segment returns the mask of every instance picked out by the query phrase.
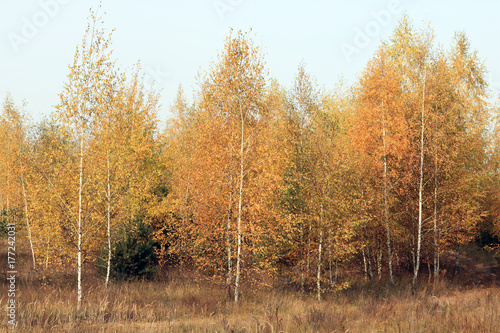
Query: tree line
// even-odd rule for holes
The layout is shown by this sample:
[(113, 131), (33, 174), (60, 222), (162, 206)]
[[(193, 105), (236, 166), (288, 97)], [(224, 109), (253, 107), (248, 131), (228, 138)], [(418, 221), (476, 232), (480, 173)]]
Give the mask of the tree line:
[[(438, 280), (441, 255), (477, 238), (481, 232), (500, 236), (499, 134), (497, 105), (491, 102), (485, 67), (463, 32), (456, 34), (449, 49), (435, 46), (432, 28), (415, 29), (406, 17), (399, 22), (390, 39), (382, 43), (352, 86), (340, 83), (330, 91), (321, 90), (301, 63), (290, 89), (269, 77), (262, 52), (249, 35), (241, 32), (229, 34), (221, 54), (201, 76), (192, 101), (187, 100), (181, 87), (171, 107), (172, 116), (165, 129), (160, 129), (158, 93), (142, 81), (139, 64), (130, 72), (119, 71), (111, 54), (111, 35), (103, 27), (102, 19), (91, 14), (82, 44), (78, 46), (58, 103), (50, 117), (34, 125), (25, 112), (26, 106), (18, 106), (9, 95), (5, 98), (0, 123), (0, 205), (3, 223), (16, 222), (29, 240), (33, 269), (71, 265), (77, 272), (77, 305), (82, 305), (82, 264), (102, 266), (106, 286), (113, 275), (113, 258), (131, 246), (130, 235), (144, 235), (133, 243), (138, 252), (147, 251), (152, 264), (200, 270), (226, 286), (229, 297), (238, 302), (244, 281), (263, 284), (278, 276), (301, 291), (314, 291), (320, 301), (323, 293), (347, 287), (346, 281), (338, 280), (338, 269), (357, 261), (372, 282), (385, 276), (395, 286), (402, 271), (411, 272), (414, 286), (425, 264)], [(128, 246), (118, 246), (125, 236)]]

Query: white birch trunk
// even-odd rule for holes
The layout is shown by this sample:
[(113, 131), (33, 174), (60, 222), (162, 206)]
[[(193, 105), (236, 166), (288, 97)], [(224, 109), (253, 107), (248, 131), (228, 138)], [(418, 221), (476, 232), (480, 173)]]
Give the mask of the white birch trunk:
[(367, 264), (365, 252), (364, 247), (362, 249), (363, 264), (363, 268), (365, 280), (366, 281), (368, 277)]
[(370, 280), (372, 283), (374, 279), (372, 266), (371, 262), (371, 258), (369, 246), (367, 244), (366, 246), (366, 251), (368, 267), (368, 271)]
[(317, 295), (318, 301), (321, 301), (321, 274), (322, 254), (323, 233), (321, 229), (320, 228), (320, 236), (318, 248), (318, 257), (317, 276)]
[(36, 262), (34, 250), (32, 241), (32, 237), (29, 220), (29, 216), (27, 198), (24, 179), (24, 173), (22, 163), (20, 160), (21, 174), (21, 180), (22, 190), (24, 205), (25, 216), (29, 242), (32, 255), (33, 267), (33, 269), (36, 269)]
[(438, 168), (437, 159), (437, 155), (436, 153), (435, 160), (435, 173), (434, 196), (434, 204), (433, 221), (434, 243), (434, 281), (436, 282), (438, 278), (439, 272), (439, 266), (440, 262), (439, 254), (438, 237), (437, 214), (437, 191), (438, 185), (437, 176)]
[(50, 240), (50, 236), (48, 236), (47, 239), (46, 255), (45, 258), (45, 269), (48, 269), (49, 256)]
[[(183, 226), (184, 228), (187, 224), (188, 218), (188, 212), (189, 214), (188, 207), (189, 190), (190, 182), (190, 174), (188, 174), (188, 179), (186, 187), (185, 199), (184, 203), (183, 222)], [(180, 268), (181, 274), (183, 273), (184, 265), (184, 248), (185, 240), (184, 236), (181, 236), (180, 243), (179, 254), (180, 258)]]
[(305, 292), (304, 284), (305, 286), (305, 277), (304, 270), (305, 272), (304, 266), (303, 257), (303, 249), (304, 239), (303, 241), (304, 235), (304, 230), (302, 214), (302, 206), (300, 209), (300, 219), (301, 223), (300, 236), (300, 251), (301, 253), (299, 262), (300, 266), (300, 286), (301, 292)]
[[(303, 116), (301, 114), (300, 127), (300, 136), (299, 140), (300, 158), (300, 164), (299, 187), (299, 195), (300, 213), (300, 217), (299, 217), (301, 225), (300, 236), (300, 243), (301, 249), (303, 249), (304, 243), (304, 229), (303, 206), (303, 198), (302, 194), (303, 188), (303, 128), (304, 124), (303, 120)], [(300, 263), (301, 279), (301, 291), (304, 292), (305, 278), (304, 268), (303, 262), (303, 258), (300, 258), (301, 264)]]
[(82, 237), (83, 225), (82, 216), (82, 202), (83, 180), (83, 149), (84, 141), (83, 137), (84, 133), (82, 128), (80, 143), (80, 159), (79, 182), (79, 191), (78, 198), (79, 202), (78, 213), (78, 218), (77, 253), (77, 311), (81, 310), (82, 296)]
[(310, 268), (310, 255), (311, 249), (310, 251), (311, 245), (311, 228), (312, 230), (311, 222), (308, 222), (308, 231), (306, 255), (306, 270), (305, 277), (308, 278), (309, 278)]
[(330, 285), (334, 284), (333, 283), (332, 272), (332, 259), (331, 240), (331, 223), (329, 218), (328, 227), (328, 250), (329, 268), (329, 275)]
[(422, 235), (423, 213), (423, 198), (424, 176), (423, 172), (424, 160), (424, 137), (425, 123), (424, 119), (425, 113), (425, 77), (426, 75), (424, 71), (423, 93), (422, 96), (421, 127), (420, 152), (420, 166), (419, 189), (418, 216), (417, 237), (417, 241), (416, 260), (414, 268), (414, 274), (413, 278), (412, 285), (415, 286), (417, 279), (419, 270), (420, 262), (420, 255)]
[(227, 270), (228, 268), (227, 274), (226, 285), (229, 297), (231, 295), (232, 275), (233, 275), (232, 268), (232, 256), (231, 239), (230, 235), (231, 231), (232, 207), (232, 173), (230, 176), (230, 183), (231, 189), (229, 195), (229, 201), (227, 215), (227, 232), (226, 236), (227, 256)]
[(109, 153), (109, 149), (106, 153), (107, 167), (107, 241), (108, 249), (107, 268), (105, 284), (106, 289), (108, 287), (110, 275), (111, 267), (112, 248), (111, 247), (111, 197), (110, 180), (110, 176)]
[(386, 135), (385, 112), (384, 103), (382, 102), (383, 113), (382, 111), (383, 119), (382, 135), (383, 147), (384, 150), (383, 155), (384, 177), (384, 217), (386, 233), (386, 243), (388, 255), (388, 264), (390, 280), (392, 285), (395, 286), (395, 282), (393, 273), (391, 240), (389, 220), (388, 197), (388, 175), (387, 158)]
[(10, 158), (10, 138), (8, 141), (7, 155), (6, 159), (7, 163), (7, 175), (6, 184), (7, 182), (6, 191), (7, 195), (6, 196), (6, 202), (7, 220), (7, 224), (11, 223), (10, 218), (10, 203), (9, 199), (10, 195), (10, 162), (9, 164)]
[(380, 247), (378, 248), (377, 259), (377, 269), (378, 279), (380, 282), (382, 275), (382, 248)]
[(367, 232), (366, 225), (365, 223), (364, 228), (365, 238), (366, 242), (365, 246), (366, 250), (366, 261), (368, 265), (368, 271), (370, 280), (372, 283), (374, 279), (373, 275), (373, 271), (371, 261), (370, 249), (368, 245), (368, 237)]
[(235, 282), (234, 295), (234, 301), (238, 303), (239, 295), (239, 288), (241, 259), (242, 237), (242, 208), (243, 192), (244, 170), (244, 119), (240, 109), (241, 123), (241, 130), (240, 153), (240, 165), (239, 188), (238, 208), (237, 227), (237, 247), (236, 270)]

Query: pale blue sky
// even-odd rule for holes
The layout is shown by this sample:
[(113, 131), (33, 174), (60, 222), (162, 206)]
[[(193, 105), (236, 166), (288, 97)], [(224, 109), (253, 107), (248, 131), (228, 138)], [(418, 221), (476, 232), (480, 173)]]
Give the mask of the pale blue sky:
[[(342, 75), (349, 84), (355, 80), (382, 40), (388, 38), (400, 17), (406, 12), (417, 28), (430, 22), (436, 33), (436, 41), (448, 48), (456, 30), (465, 31), (489, 70), (489, 79), (496, 92), (500, 91), (500, 18), (500, 1), (442, 1), (404, 0), (358, 1), (226, 0), (167, 0), (119, 1), (103, 0), (105, 26), (110, 30), (114, 28), (113, 43), (114, 56), (121, 68), (126, 68), (141, 60), (148, 81), (156, 79), (156, 86), (162, 89), (160, 120), (164, 121), (169, 117), (168, 108), (175, 96), (178, 85), (182, 84), (188, 99), (197, 87), (195, 78), (198, 72), (206, 70), (222, 49), (230, 28), (246, 30), (252, 28), (255, 43), (263, 48), (270, 75), (286, 86), (290, 86), (300, 61), (304, 61), (307, 69), (321, 87), (332, 89)], [(25, 99), (28, 103), (27, 110), (36, 121), (49, 114), (57, 102), (77, 45), (81, 42), (90, 7), (97, 5), (98, 0), (0, 0), (0, 93), (2, 101), (7, 91), (11, 92), (18, 103)]]

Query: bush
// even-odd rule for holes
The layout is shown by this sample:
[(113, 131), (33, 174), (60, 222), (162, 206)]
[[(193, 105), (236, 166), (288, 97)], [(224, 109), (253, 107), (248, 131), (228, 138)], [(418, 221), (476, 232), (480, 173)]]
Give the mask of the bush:
[(6, 210), (1, 210), (0, 213), (0, 237), (2, 237), (2, 238), (7, 236), (7, 214)]
[(152, 278), (156, 272), (158, 264), (156, 250), (159, 246), (153, 239), (153, 228), (139, 217), (129, 222), (118, 232), (116, 240), (112, 244), (113, 251), (111, 261), (111, 268), (112, 276), (118, 279), (127, 280), (138, 278)]
[(22, 216), (20, 214), (18, 210), (12, 208), (8, 210), (4, 209), (0, 210), (0, 238), (6, 238), (8, 233), (8, 229), (7, 226), (8, 222), (13, 223), (14, 223), (16, 227), (16, 231), (17, 231), (21, 230), (22, 226), (22, 224), (15, 222), (18, 222)]

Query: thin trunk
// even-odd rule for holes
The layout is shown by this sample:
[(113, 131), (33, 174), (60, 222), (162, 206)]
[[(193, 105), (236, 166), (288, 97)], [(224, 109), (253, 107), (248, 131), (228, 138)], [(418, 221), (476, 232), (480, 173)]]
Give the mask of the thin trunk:
[(437, 216), (437, 191), (438, 185), (437, 176), (438, 168), (437, 159), (437, 155), (436, 153), (435, 160), (435, 173), (434, 196), (434, 203), (433, 220), (434, 242), (434, 281), (437, 281), (439, 273), (439, 256), (438, 239)]
[(6, 184), (7, 182), (6, 191), (7, 195), (6, 196), (6, 200), (7, 224), (11, 223), (10, 222), (10, 203), (9, 199), (10, 195), (10, 162), (9, 164), (10, 158), (10, 138), (8, 138), (8, 144), (6, 161), (7, 169), (7, 175)]
[(305, 292), (305, 286), (304, 288), (305, 282), (305, 276), (304, 271), (305, 271), (304, 267), (303, 256), (303, 249), (304, 239), (303, 241), (304, 235), (304, 231), (302, 213), (302, 206), (300, 209), (300, 219), (301, 223), (300, 236), (300, 247), (299, 251), (301, 252), (300, 257), (300, 262), (299, 260), (300, 266), (300, 286), (301, 292)]
[(382, 275), (382, 248), (380, 247), (378, 248), (377, 259), (377, 269), (378, 279), (380, 282)]
[(415, 243), (415, 224), (413, 219), (413, 217), (411, 221), (412, 223), (412, 233), (411, 231), (412, 237), (411, 244), (411, 248), (412, 264), (414, 268), (416, 264), (416, 259), (415, 252), (416, 254)]
[[(190, 174), (188, 174), (185, 197), (184, 206), (183, 219), (183, 223), (182, 227), (184, 228), (187, 224), (188, 218), (188, 204), (189, 192), (190, 178)], [(179, 255), (180, 263), (180, 268), (181, 274), (183, 273), (184, 265), (184, 244), (185, 236), (181, 234), (180, 241)]]
[(110, 177), (110, 173), (109, 154), (109, 150), (106, 151), (107, 173), (107, 239), (108, 251), (107, 268), (105, 284), (106, 289), (108, 286), (110, 274), (111, 266), (112, 249), (111, 246), (111, 200)]
[(329, 270), (329, 275), (330, 285), (334, 284), (333, 283), (332, 274), (332, 259), (331, 240), (331, 223), (329, 218), (328, 225), (328, 252)]
[(331, 257), (329, 254), (329, 277), (330, 285), (333, 284), (333, 280), (332, 267)]
[(317, 295), (318, 301), (321, 301), (321, 272), (322, 254), (323, 232), (322, 228), (323, 218), (323, 205), (321, 205), (320, 219), (320, 223), (319, 228), (320, 229), (318, 249), (318, 254), (317, 275)]
[(243, 192), (244, 170), (244, 120), (240, 109), (241, 121), (241, 130), (240, 153), (240, 165), (239, 188), (238, 208), (237, 227), (237, 247), (236, 270), (235, 283), (234, 294), (234, 298), (235, 302), (238, 302), (239, 294), (239, 286), (240, 274), (241, 258), (242, 236), (242, 208)]
[(20, 159), (21, 175), (21, 180), (22, 190), (24, 205), (25, 216), (27, 229), (29, 242), (32, 255), (33, 265), (33, 269), (36, 269), (36, 262), (34, 250), (32, 240), (31, 227), (30, 229), (29, 216), (28, 209), (27, 196), (25, 187), (24, 176), (24, 172), (22, 162)]
[(430, 283), (431, 282), (432, 274), (430, 263), (430, 259), (427, 263), (428, 269), (428, 283)]
[(83, 181), (83, 147), (84, 143), (83, 134), (83, 130), (82, 130), (80, 142), (80, 150), (79, 183), (79, 189), (78, 198), (79, 202), (78, 213), (78, 221), (77, 258), (77, 311), (81, 310), (82, 296), (82, 233), (83, 229), (82, 212), (82, 203)]
[(363, 265), (363, 269), (365, 280), (366, 281), (368, 277), (367, 264), (367, 263), (364, 247), (362, 249)]
[(318, 249), (318, 256), (317, 275), (317, 297), (318, 301), (321, 301), (321, 269), (322, 253), (323, 233), (321, 227), (320, 228), (320, 235)]
[(232, 270), (232, 254), (230, 234), (231, 232), (232, 207), (232, 174), (230, 174), (230, 183), (231, 189), (229, 195), (229, 199), (227, 215), (227, 232), (226, 236), (227, 256), (227, 270), (228, 268), (226, 283), (227, 291), (229, 296), (231, 295), (232, 275), (233, 275)]
[(48, 269), (49, 255), (50, 241), (50, 237), (48, 237), (47, 240), (46, 254), (45, 259), (45, 269)]
[[(300, 216), (301, 229), (300, 232), (300, 242), (301, 252), (303, 252), (304, 238), (304, 234), (303, 199), (302, 193), (303, 189), (303, 130), (303, 121), (301, 117), (300, 126), (300, 136), (299, 140), (300, 158), (300, 164), (299, 187), (299, 194)], [(300, 267), (301, 275), (301, 291), (304, 292), (305, 290), (305, 277), (303, 261), (303, 253), (301, 253), (301, 257), (300, 259), (301, 263)]]
[(311, 222), (308, 222), (308, 234), (306, 259), (306, 274), (305, 272), (306, 280), (309, 276), (310, 270), (310, 255), (311, 249), (310, 251), (311, 245), (311, 228), (312, 230)]
[(374, 278), (373, 275), (373, 271), (372, 267), (371, 262), (370, 250), (368, 244), (368, 236), (366, 227), (366, 223), (364, 226), (365, 239), (366, 243), (365, 245), (366, 251), (366, 255), (367, 259), (366, 259), (368, 266), (368, 271), (370, 280), (372, 283)]
[(383, 155), (384, 179), (384, 217), (386, 233), (386, 241), (388, 256), (388, 264), (390, 280), (392, 285), (395, 286), (395, 282), (393, 273), (392, 260), (392, 256), (391, 239), (389, 221), (388, 195), (388, 175), (387, 158), (386, 135), (385, 113), (384, 104), (382, 101), (382, 105), (383, 113), (382, 111), (383, 121), (382, 135), (383, 147), (384, 150)]
[(424, 176), (423, 172), (424, 160), (424, 137), (425, 123), (424, 119), (425, 113), (425, 79), (426, 73), (424, 72), (423, 90), (422, 99), (421, 124), (420, 152), (420, 169), (419, 186), (418, 219), (417, 242), (416, 262), (414, 268), (414, 275), (412, 285), (415, 286), (417, 280), (420, 262), (420, 256), (422, 236), (423, 212), (423, 198)]
[(366, 252), (367, 256), (368, 270), (370, 280), (372, 283), (374, 279), (372, 265), (371, 263), (370, 250), (368, 245), (366, 245)]

